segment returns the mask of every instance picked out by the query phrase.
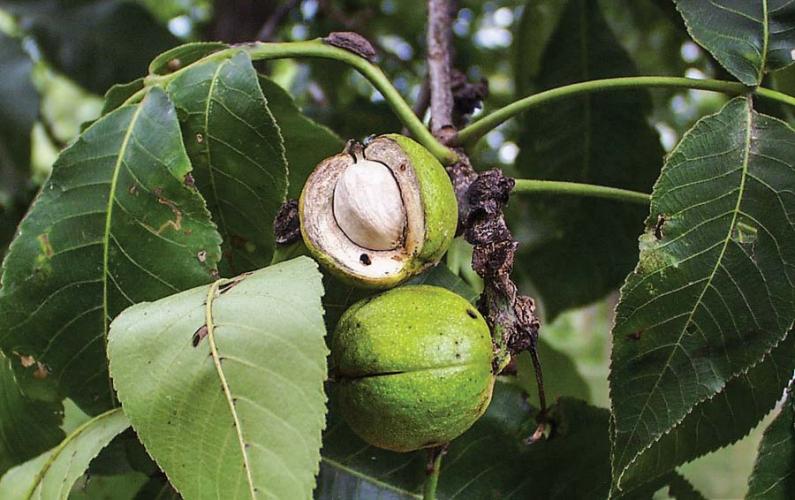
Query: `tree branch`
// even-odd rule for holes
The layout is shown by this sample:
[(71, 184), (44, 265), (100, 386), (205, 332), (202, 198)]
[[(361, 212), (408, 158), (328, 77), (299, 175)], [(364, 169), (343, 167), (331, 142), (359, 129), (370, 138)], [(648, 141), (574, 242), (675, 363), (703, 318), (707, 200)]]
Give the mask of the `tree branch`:
[(271, 41), (279, 28), (292, 9), (296, 7), (298, 0), (288, 0), (287, 2), (279, 5), (273, 13), (263, 24), (257, 34), (255, 39), (259, 41)]
[(431, 132), (444, 143), (448, 142), (455, 134), (452, 117), (453, 109), (453, 96), (451, 86), (451, 78), (452, 12), (451, 0), (428, 0), (427, 60), (429, 85), (430, 90)]

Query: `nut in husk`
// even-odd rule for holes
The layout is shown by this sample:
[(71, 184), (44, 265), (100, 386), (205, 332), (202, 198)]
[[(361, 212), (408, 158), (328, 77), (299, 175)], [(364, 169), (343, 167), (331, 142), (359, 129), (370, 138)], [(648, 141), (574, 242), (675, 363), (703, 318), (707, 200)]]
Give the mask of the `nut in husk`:
[(299, 202), (299, 214), (303, 239), (311, 254), (330, 271), (350, 283), (369, 288), (386, 288), (394, 286), (438, 263), (450, 245), (455, 234), (457, 219), (457, 204), (451, 183), (443, 167), (427, 150), (409, 138), (398, 135), (383, 135), (365, 145), (351, 140), (344, 152), (322, 161), (308, 178)]
[(443, 288), (424, 285), (412, 285), (394, 289), (372, 298), (362, 300), (349, 308), (339, 322), (333, 338), (331, 348), (336, 380), (337, 407), (354, 432), (372, 445), (391, 450), (405, 452), (447, 443), (467, 430), (486, 410), (490, 401), (495, 378), (492, 372), (493, 347), (489, 329), (484, 319), (471, 304), (461, 297)]

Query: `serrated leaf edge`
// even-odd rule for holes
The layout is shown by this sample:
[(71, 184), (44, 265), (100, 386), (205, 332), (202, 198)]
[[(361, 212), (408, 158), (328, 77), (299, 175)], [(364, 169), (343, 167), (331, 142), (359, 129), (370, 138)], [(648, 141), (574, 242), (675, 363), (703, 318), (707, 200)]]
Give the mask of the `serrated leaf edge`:
[[(245, 273), (233, 278), (222, 278), (211, 284), (202, 286), (209, 286), (207, 296), (207, 303), (211, 304), (218, 294), (220, 295), (222, 286), (238, 282), (247, 277), (250, 273)], [(304, 261), (308, 261), (318, 276), (320, 276), (319, 267), (316, 261), (306, 256), (300, 256), (296, 258), (277, 265), (282, 265), (291, 262)], [(320, 462), (327, 460), (323, 457), (321, 449), (320, 458), (314, 466), (313, 482), (311, 490), (313, 491), (316, 487), (317, 483), (317, 477), (319, 473), (320, 466)], [(328, 398), (325, 396), (324, 403), (326, 407), (326, 411), (323, 415), (323, 422), (320, 429), (321, 434), (324, 431), (327, 425), (328, 404)], [(161, 469), (167, 480), (174, 490), (180, 493), (170, 476), (170, 472), (163, 469)], [(320, 293), (318, 298), (319, 302), (325, 294), (325, 290), (322, 284), (322, 279), (318, 279), (316, 283), (319, 288)], [(148, 444), (142, 440), (141, 443), (149, 456), (159, 463), (156, 457), (150, 450)], [(251, 488), (256, 492), (256, 488), (253, 487), (253, 479), (250, 475), (250, 467), (246, 467), (247, 471), (247, 479)], [(208, 312), (212, 315), (210, 306), (205, 306), (205, 321), (207, 322), (208, 332), (208, 339), (209, 337), (210, 322), (206, 320)], [(135, 307), (142, 307), (145, 305), (151, 304), (157, 301), (144, 301), (136, 304), (127, 309), (131, 309)], [(226, 384), (223, 389), (228, 402), (231, 395), (231, 390), (228, 384)], [(235, 415), (236, 430), (237, 431), (239, 443), (242, 438), (240, 431), (239, 421)], [(245, 461), (247, 462), (247, 457), (245, 443), (243, 442), (241, 449)], [(320, 308), (321, 316), (325, 315), (325, 311), (321, 304), (317, 304)], [(214, 288), (218, 293), (212, 297), (210, 301), (210, 294)], [(216, 348), (214, 356), (212, 352), (211, 353), (214, 358), (214, 364), (216, 361), (215, 356), (218, 355)], [(216, 365), (216, 369), (220, 368), (220, 363)], [(234, 397), (231, 404), (234, 405)], [(256, 496), (252, 496), (252, 499), (256, 499)], [(328, 350), (326, 350), (326, 355), (328, 355)], [(217, 360), (220, 361), (220, 355)], [(112, 377), (110, 381), (114, 381)], [(121, 409), (120, 407), (114, 410)], [(122, 408), (124, 404), (122, 401)], [(323, 394), (325, 395), (325, 390)], [(276, 266), (268, 266), (272, 267)]]
[[(728, 379), (720, 391), (709, 397), (696, 403), (684, 417), (673, 426), (662, 434), (645, 448), (639, 452), (631, 462), (626, 466), (618, 480), (620, 480), (623, 475), (637, 459), (646, 451), (652, 447), (664, 437), (677, 430), (682, 422), (697, 409), (706, 403), (721, 395), (728, 384), (745, 375), (761, 364), (769, 360), (772, 353), (778, 346), (786, 340), (789, 335), (795, 335), (795, 321), (788, 334), (768, 351), (764, 353), (762, 358), (750, 366), (745, 370), (737, 373)], [(775, 403), (762, 417), (757, 420), (756, 424), (748, 428), (745, 433), (731, 441), (723, 444), (715, 448), (705, 451), (694, 457), (676, 466), (677, 467), (695, 460), (706, 455), (726, 448), (734, 444), (748, 436), (765, 417), (775, 410)], [(671, 470), (659, 472), (658, 474), (647, 476), (646, 481), (638, 486), (640, 486), (671, 472)], [(611, 438), (613, 430), (613, 418), (611, 414), (610, 426)], [(621, 491), (619, 482), (614, 482), (611, 488), (616, 487)], [(612, 449), (611, 451), (611, 467), (612, 465)]]
[[(212, 106), (213, 96), (219, 76), (224, 67), (232, 62), (234, 58), (241, 54), (246, 54), (248, 63), (256, 81), (257, 95), (253, 98), (260, 100), (267, 116), (273, 124), (279, 139), (278, 144), (274, 145), (283, 163), (285, 183), (284, 188), (280, 194), (280, 201), (285, 202), (289, 188), (289, 167), (286, 155), (284, 136), (278, 123), (269, 107), (267, 99), (262, 90), (259, 80), (259, 75), (253, 65), (249, 55), (244, 50), (239, 50), (223, 58), (218, 64), (211, 78), (207, 93), (205, 107), (203, 114), (203, 122), (202, 129), (205, 135), (209, 136), (209, 118)], [(217, 208), (219, 223), (215, 224), (217, 229), (224, 234), (223, 242), (231, 241), (231, 237), (222, 206), (221, 199), (218, 195), (215, 172), (217, 168), (213, 162), (210, 149), (210, 137), (205, 137), (205, 146), (202, 151), (202, 155), (206, 158), (211, 187)], [(170, 80), (164, 89), (168, 91), (168, 84), (175, 80)], [(202, 42), (210, 45), (210, 42)]]
[[(86, 430), (100, 421), (115, 415), (117, 413), (123, 413), (122, 408), (118, 407), (107, 411), (85, 422), (64, 438), (64, 440), (55, 448), (51, 451), (49, 456), (38, 472), (30, 488), (24, 497), (27, 499), (32, 499), (34, 493), (41, 483), (46, 474), (63, 449), (74, 439), (80, 435)], [(102, 446), (92, 458), (95, 458), (107, 445)]]
[[(610, 425), (611, 451), (610, 451), (612, 483), (611, 488), (611, 498), (614, 488), (621, 492), (621, 479), (630, 466), (636, 462), (638, 457), (647, 451), (663, 437), (674, 430), (698, 407), (703, 403), (712, 399), (722, 393), (729, 381), (746, 374), (766, 359), (772, 351), (781, 344), (795, 327), (794, 319), (783, 336), (766, 351), (762, 355), (757, 361), (749, 365), (744, 369), (737, 372), (725, 381), (718, 391), (695, 402), (681, 418), (676, 420), (672, 426), (638, 451), (616, 477), (614, 444), (615, 430), (612, 399), (611, 400), (611, 412)], [(689, 130), (684, 133), (677, 146), (668, 156), (672, 155), (687, 138), (692, 135), (699, 124), (718, 115), (727, 107), (737, 100), (744, 100), (749, 113), (748, 128), (746, 135), (746, 142), (753, 138), (751, 132), (753, 113), (757, 113), (753, 108), (751, 99), (746, 97), (737, 97), (727, 102), (718, 112), (700, 118)], [(750, 151), (750, 143), (744, 158), (743, 185), (747, 174), (747, 162)], [(766, 118), (785, 125), (789, 129), (794, 130), (787, 122), (771, 116), (763, 114)], [(742, 198), (742, 187), (738, 196), (738, 205)], [(612, 375), (612, 366), (613, 362), (611, 353), (610, 377)], [(656, 189), (660, 181), (659, 177), (652, 192)], [(614, 314), (616, 313), (620, 300), (614, 308)], [(732, 227), (736, 219), (736, 214), (732, 222)], [(627, 282), (621, 288), (622, 293)]]
[(701, 47), (711, 54), (720, 65), (733, 76), (746, 86), (753, 87), (758, 86), (762, 83), (767, 65), (768, 60), (769, 34), (769, 25), (768, 0), (761, 0), (763, 9), (763, 19), (762, 23), (763, 29), (763, 42), (761, 63), (756, 76), (756, 81), (752, 83), (746, 81), (727, 68), (717, 55), (715, 51), (702, 42), (694, 33), (691, 25), (680, 6), (679, 0), (674, 0), (675, 8), (682, 18), (689, 36), (693, 40)]

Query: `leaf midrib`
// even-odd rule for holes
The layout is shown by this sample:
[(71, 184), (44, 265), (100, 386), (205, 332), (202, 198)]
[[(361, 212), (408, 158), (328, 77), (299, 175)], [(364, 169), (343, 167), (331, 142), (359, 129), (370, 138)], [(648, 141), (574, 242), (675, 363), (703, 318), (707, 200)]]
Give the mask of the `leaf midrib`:
[[(699, 296), (696, 300), (680, 333), (653, 386), (649, 391), (632, 429), (625, 442), (629, 443), (635, 435), (642, 418), (646, 411), (653, 394), (657, 390), (665, 372), (669, 369), (671, 361), (680, 345), (685, 333), (701, 303), (706, 292), (715, 276), (724, 256), (732, 235), (732, 231), (737, 221), (744, 194), (745, 184), (748, 174), (748, 164), (750, 159), (753, 119), (750, 100), (746, 104), (747, 128), (744, 143), (745, 148), (742, 167), (742, 174), (736, 202), (733, 212), (732, 220), (728, 227), (727, 235), (723, 242), (723, 246), (714, 266)], [(621, 480), (628, 467), (644, 450), (634, 453), (634, 455), (628, 464), (624, 465), (617, 479), (616, 483), (620, 485)], [(625, 444), (624, 448), (616, 463), (620, 463), (627, 451), (629, 445)], [(652, 443), (656, 442), (660, 437), (656, 435)]]
[(242, 430), (240, 420), (236, 410), (232, 393), (221, 364), (221, 360), (218, 351), (214, 331), (215, 327), (212, 308), (215, 299), (219, 294), (219, 287), (232, 282), (235, 280), (222, 279), (213, 283), (209, 288), (205, 303), (205, 322), (207, 330), (207, 337), (214, 365), (219, 378), (226, 401), (233, 419), (236, 436), (243, 460), (243, 464), (249, 489), (250, 498), (256, 499), (256, 489), (254, 485), (248, 454), (247, 447), (242, 434)]
[[(102, 270), (103, 292), (103, 339), (106, 353), (107, 349), (109, 326), (108, 319), (110, 315), (108, 299), (109, 295), (109, 275), (110, 243), (113, 209), (119, 174), (128, 148), (130, 139), (135, 128), (138, 119), (146, 103), (140, 103), (136, 108), (132, 116), (118, 153), (115, 164), (108, 196), (105, 225), (102, 242), (103, 246), (103, 265)], [(109, 393), (112, 407), (117, 407), (117, 402), (110, 375), (108, 375)]]
[(768, 0), (762, 0), (762, 7), (763, 11), (762, 15), (763, 37), (762, 58), (757, 77), (758, 84), (762, 83), (764, 76), (765, 69), (767, 64), (769, 43), (769, 30), (768, 7)]

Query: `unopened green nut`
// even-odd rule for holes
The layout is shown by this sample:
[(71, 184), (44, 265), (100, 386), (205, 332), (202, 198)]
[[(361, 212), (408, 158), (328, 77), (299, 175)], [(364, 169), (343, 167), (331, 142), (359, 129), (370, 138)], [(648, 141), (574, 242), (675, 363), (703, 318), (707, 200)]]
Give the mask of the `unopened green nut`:
[(335, 387), (338, 409), (353, 431), (373, 446), (403, 452), (447, 443), (467, 430), (486, 410), (491, 398), (495, 378), (492, 372), (492, 341), (486, 321), (471, 304), (461, 297), (443, 288), (424, 285), (400, 287), (354, 304), (342, 317), (334, 334), (331, 349), (335, 374)]
[(364, 145), (354, 141), (349, 142), (344, 152), (323, 160), (308, 178), (299, 201), (299, 214), (303, 239), (310, 253), (327, 269), (349, 283), (368, 288), (390, 288), (438, 263), (449, 247), (455, 235), (458, 213), (457, 204), (453, 188), (444, 168), (426, 149), (407, 137), (393, 134), (378, 137)]

